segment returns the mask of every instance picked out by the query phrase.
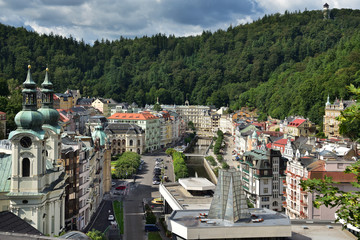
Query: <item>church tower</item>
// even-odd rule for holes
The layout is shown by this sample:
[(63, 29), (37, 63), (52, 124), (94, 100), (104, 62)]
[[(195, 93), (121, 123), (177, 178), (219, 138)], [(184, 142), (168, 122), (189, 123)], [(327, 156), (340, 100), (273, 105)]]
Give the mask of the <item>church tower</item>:
[(43, 114), (37, 111), (36, 92), (36, 85), (31, 76), (31, 68), (29, 64), (27, 77), (23, 85), (22, 96), (23, 94), (23, 109), (15, 116), (16, 130), (10, 133), (9, 138), (12, 144), (12, 167), (10, 192), (7, 195), (10, 202), (10, 210), (43, 233), (51, 235), (58, 235), (61, 231), (64, 225), (64, 219), (65, 207), (64, 203), (65, 179), (65, 174), (62, 166), (55, 166), (47, 161), (47, 157), (45, 144), (49, 136), (43, 129), (44, 118)]
[(41, 92), (42, 96), (42, 107), (38, 111), (43, 114), (44, 123), (41, 127), (44, 129), (48, 136), (45, 143), (45, 154), (48, 160), (55, 165), (57, 164), (57, 160), (60, 159), (61, 147), (61, 139), (60, 135), (61, 131), (61, 127), (58, 124), (59, 119), (60, 115), (59, 115), (58, 111), (53, 108), (53, 84), (50, 82), (48, 74), (48, 68), (46, 68), (45, 77), (44, 81), (41, 86), (42, 86)]

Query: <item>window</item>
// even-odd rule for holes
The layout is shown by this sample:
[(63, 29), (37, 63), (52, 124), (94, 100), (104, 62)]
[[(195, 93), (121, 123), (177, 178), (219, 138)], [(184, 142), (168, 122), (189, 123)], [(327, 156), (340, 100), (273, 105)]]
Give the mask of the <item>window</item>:
[(29, 177), (30, 175), (30, 160), (28, 158), (24, 158), (22, 161), (22, 176), (25, 177)]
[(264, 179), (264, 183), (263, 181), (264, 184), (268, 184), (269, 180), (268, 182), (268, 179)]
[(268, 202), (269, 201), (269, 197), (262, 197), (261, 200), (263, 202)]
[(268, 188), (264, 188), (264, 192), (265, 194), (268, 193)]
[(130, 146), (133, 146), (133, 140), (130, 140)]
[(268, 210), (270, 206), (268, 205), (261, 205), (262, 208), (268, 208)]
[(272, 203), (273, 204), (271, 205), (275, 207), (278, 206), (278, 202), (276, 201)]

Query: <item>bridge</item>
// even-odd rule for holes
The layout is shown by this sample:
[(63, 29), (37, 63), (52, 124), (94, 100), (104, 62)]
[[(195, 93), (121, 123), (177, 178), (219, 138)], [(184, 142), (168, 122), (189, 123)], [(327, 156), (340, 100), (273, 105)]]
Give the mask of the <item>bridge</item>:
[(183, 153), (185, 156), (190, 157), (205, 157), (205, 154), (195, 153)]

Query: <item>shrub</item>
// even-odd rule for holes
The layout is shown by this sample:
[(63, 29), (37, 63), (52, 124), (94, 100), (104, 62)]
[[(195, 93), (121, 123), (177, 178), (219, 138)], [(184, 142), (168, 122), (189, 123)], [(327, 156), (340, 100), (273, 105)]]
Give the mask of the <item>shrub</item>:
[(222, 163), (222, 168), (224, 169), (228, 169), (231, 167), (225, 162)]
[(214, 157), (210, 156), (207, 156), (205, 159), (210, 162), (210, 163), (212, 166), (216, 166), (217, 164), (216, 159), (215, 161)]

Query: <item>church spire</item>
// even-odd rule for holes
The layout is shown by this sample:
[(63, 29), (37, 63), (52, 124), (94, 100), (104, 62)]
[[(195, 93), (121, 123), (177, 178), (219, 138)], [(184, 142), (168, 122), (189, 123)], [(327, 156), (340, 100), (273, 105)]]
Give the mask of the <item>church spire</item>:
[(49, 70), (50, 69), (46, 68), (44, 81), (41, 85), (42, 87), (41, 91), (42, 95), (42, 106), (38, 111), (42, 113), (44, 117), (44, 124), (46, 125), (50, 125), (54, 127), (52, 130), (58, 133), (60, 133), (60, 128), (58, 124), (58, 123), (60, 116), (58, 112), (58, 111), (53, 108), (53, 93), (54, 93), (53, 89), (53, 85), (49, 79)]
[(33, 80), (31, 74), (31, 65), (28, 65), (28, 70), (27, 77), (24, 83), (23, 84), (23, 88), (22, 92), (23, 98), (23, 110), (28, 110), (35, 111), (37, 110), (36, 97), (36, 84)]
[(326, 105), (327, 106), (331, 105), (330, 104), (329, 99), (329, 93), (328, 95)]
[(45, 73), (45, 78), (43, 83), (41, 84), (42, 88), (41, 93), (42, 91), (42, 106), (45, 107), (53, 108), (53, 84), (50, 82), (48, 74), (49, 69), (47, 67)]

